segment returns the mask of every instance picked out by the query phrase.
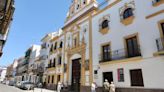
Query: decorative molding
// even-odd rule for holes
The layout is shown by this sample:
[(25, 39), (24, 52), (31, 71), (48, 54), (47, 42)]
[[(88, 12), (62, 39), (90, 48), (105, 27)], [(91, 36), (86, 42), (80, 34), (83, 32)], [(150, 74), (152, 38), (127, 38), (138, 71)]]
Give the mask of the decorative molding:
[(159, 10), (161, 11), (158, 11), (154, 13), (147, 16), (146, 15), (146, 19), (149, 19), (158, 15), (164, 13), (164, 10)]
[[(125, 25), (128, 26), (126, 25), (132, 24), (135, 17), (134, 18), (135, 13), (134, 9), (135, 11), (135, 3), (136, 2), (132, 1), (128, 3), (123, 4), (125, 5), (121, 7), (120, 7), (119, 11), (120, 15), (120, 22)], [(129, 8), (131, 8), (133, 11), (133, 16), (127, 17), (129, 18), (124, 19), (123, 16), (125, 10)]]
[(128, 25), (132, 24), (135, 17), (133, 16), (131, 16), (125, 19), (123, 19), (122, 18), (121, 23), (127, 26)]

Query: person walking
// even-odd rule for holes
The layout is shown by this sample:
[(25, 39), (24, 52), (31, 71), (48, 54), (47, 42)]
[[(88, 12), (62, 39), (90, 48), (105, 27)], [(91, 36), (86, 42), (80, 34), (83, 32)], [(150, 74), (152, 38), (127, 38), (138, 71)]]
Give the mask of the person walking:
[(91, 85), (91, 92), (96, 92), (96, 90), (97, 86), (95, 82), (94, 81)]
[(105, 79), (104, 86), (104, 92), (109, 92), (110, 86), (110, 85), (107, 79)]
[(115, 87), (114, 82), (111, 82), (110, 87), (110, 92), (115, 92)]
[(62, 87), (62, 83), (60, 82), (58, 82), (57, 88), (57, 92), (61, 92)]

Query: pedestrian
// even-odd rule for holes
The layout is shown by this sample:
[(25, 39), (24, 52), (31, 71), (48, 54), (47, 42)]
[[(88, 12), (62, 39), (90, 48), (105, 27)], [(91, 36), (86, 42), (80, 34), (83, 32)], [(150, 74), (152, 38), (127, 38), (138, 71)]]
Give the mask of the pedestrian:
[(111, 82), (110, 87), (110, 92), (115, 92), (115, 87), (114, 82)]
[(58, 82), (57, 88), (57, 92), (61, 92), (62, 84), (61, 82)]
[(104, 92), (109, 92), (110, 86), (110, 85), (107, 79), (105, 79), (104, 86)]
[(96, 92), (96, 88), (97, 88), (96, 82), (93, 82), (91, 85), (91, 92)]

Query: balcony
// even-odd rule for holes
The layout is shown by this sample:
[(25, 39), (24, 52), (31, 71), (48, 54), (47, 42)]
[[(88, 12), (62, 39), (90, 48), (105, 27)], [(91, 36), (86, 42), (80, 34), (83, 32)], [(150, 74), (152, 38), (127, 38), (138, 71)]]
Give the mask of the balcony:
[(155, 54), (159, 54), (160, 56), (160, 54), (164, 55), (164, 38), (160, 38), (156, 39), (156, 44), (158, 52)]
[(104, 56), (103, 54), (100, 54), (100, 62), (99, 60), (100, 63), (112, 61), (119, 60), (127, 59), (130, 58), (137, 57), (141, 56), (140, 48), (138, 47), (135, 51), (131, 52), (126, 50), (127, 49), (121, 49), (113, 51), (108, 52), (110, 53), (109, 56), (105, 57)]
[(56, 67), (55, 63), (51, 63), (53, 64), (48, 64), (47, 70), (48, 69), (55, 68)]
[(32, 69), (33, 72), (37, 74), (42, 73), (44, 72), (44, 68), (41, 66), (37, 67), (36, 69)]

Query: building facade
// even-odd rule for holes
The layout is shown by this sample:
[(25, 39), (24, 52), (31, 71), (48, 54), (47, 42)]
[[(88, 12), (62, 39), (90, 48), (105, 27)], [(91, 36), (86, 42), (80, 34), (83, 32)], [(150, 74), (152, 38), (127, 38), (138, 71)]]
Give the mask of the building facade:
[(28, 65), (28, 74), (27, 72), (28, 76), (28, 81), (32, 82), (33, 83), (37, 83), (39, 80), (38, 76), (39, 77), (37, 72), (36, 72), (38, 67), (39, 67), (38, 61), (40, 53), (41, 47), (40, 45), (32, 45), (27, 51), (27, 52), (30, 51), (30, 54), (26, 57), (29, 58), (28, 61), (29, 62)]
[[(159, 92), (164, 91), (164, 79), (163, 81), (164, 74), (162, 73), (164, 69), (164, 25), (164, 9), (163, 11), (164, 4), (164, 0), (147, 0), (143, 1), (137, 0), (105, 0), (104, 2), (100, 3), (95, 0), (72, 0), (72, 3), (69, 9), (66, 20), (63, 27), (59, 30), (55, 32), (48, 34), (42, 39), (41, 49), (38, 50), (38, 54), (32, 59), (31, 57), (35, 50), (28, 49), (25, 56), (23, 60), (29, 62), (21, 65), (22, 61), (19, 66), (28, 65), (25, 72), (20, 71), (28, 76), (28, 75), (32, 76), (33, 75), (37, 76), (38, 80), (42, 80), (46, 88), (55, 90), (59, 81), (65, 86), (63, 91), (67, 92), (71, 91), (76, 92), (91, 92), (91, 84), (95, 81), (98, 87), (96, 92), (102, 92), (104, 80), (106, 79), (110, 82), (114, 82), (116, 88), (116, 92)], [(28, 81), (32, 78), (28, 77), (26, 78)], [(38, 70), (44, 68), (43, 71)], [(33, 66), (38, 66), (34, 68)], [(21, 78), (22, 80), (25, 78)]]
[(0, 67), (0, 82), (6, 81), (5, 80), (7, 68), (3, 67)]
[[(90, 86), (92, 82), (96, 82), (98, 86), (97, 91), (102, 92), (103, 88), (103, 83), (106, 78), (110, 82), (114, 82), (118, 92), (124, 92), (128, 91), (132, 92), (139, 91), (143, 92), (148, 91), (155, 91), (157, 92), (163, 90), (163, 85), (164, 81), (162, 79), (164, 75), (161, 74), (163, 67), (164, 55), (163, 57), (164, 45), (164, 39), (163, 41), (164, 34), (163, 19), (164, 21), (163, 1), (161, 0), (142, 1), (132, 0), (115, 0), (105, 1), (99, 4), (96, 0), (73, 0), (71, 5), (64, 25), (62, 29), (62, 35), (54, 36), (52, 40), (50, 41), (49, 46), (48, 67), (47, 71), (49, 72), (46, 78), (46, 82), (50, 85), (53, 84), (55, 89), (55, 86), (59, 81), (62, 82), (67, 89), (67, 91), (70, 90), (78, 92), (90, 92)], [(56, 47), (60, 44), (61, 38), (64, 46), (63, 50)], [(57, 59), (56, 55), (62, 55), (61, 62)], [(154, 70), (155, 76), (151, 75)], [(62, 65), (58, 65), (59, 62)]]
[(0, 3), (0, 56), (1, 56), (3, 52), (2, 51), (2, 50), (7, 39), (7, 38), (9, 31), (13, 16), (14, 10), (15, 10), (14, 5), (14, 0), (1, 0)]
[(163, 69), (164, 62), (164, 52), (163, 54), (164, 48), (164, 24), (163, 26), (164, 21), (163, 0), (156, 1), (158, 0), (149, 0), (145, 1), (133, 0), (112, 0), (107, 7), (100, 12), (96, 12), (98, 13), (92, 17), (92, 22), (93, 38), (92, 42), (93, 46), (93, 72), (93, 79), (101, 88), (105, 79), (108, 79), (109, 82), (113, 81), (116, 85), (117, 91), (122, 92), (128, 92), (126, 91), (135, 92), (139, 91), (142, 92), (148, 91), (159, 92), (164, 88), (163, 84), (164, 82), (162, 79), (164, 75), (161, 73)]

